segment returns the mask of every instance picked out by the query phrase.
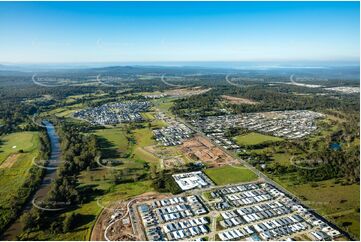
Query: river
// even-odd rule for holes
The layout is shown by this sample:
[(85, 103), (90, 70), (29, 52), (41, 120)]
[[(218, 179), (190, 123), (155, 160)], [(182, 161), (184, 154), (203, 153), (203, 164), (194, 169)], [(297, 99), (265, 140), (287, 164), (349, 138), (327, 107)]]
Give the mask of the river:
[[(34, 204), (40, 204), (41, 200), (48, 194), (52, 180), (56, 177), (56, 170), (62, 162), (60, 158), (61, 156), (61, 152), (59, 138), (57, 134), (54, 126), (51, 122), (47, 121), (42, 121), (43, 125), (45, 125), (47, 132), (51, 145), (51, 152), (49, 160), (47, 166), (42, 169), (46, 169), (46, 172), (38, 189), (32, 196), (24, 207), (21, 214), (25, 212), (30, 210), (33, 206), (33, 200), (34, 201), (39, 201)], [(5, 231), (5, 232), (1, 238), (1, 240), (16, 240), (17, 236), (21, 234), (22, 230), (22, 225), (19, 218)]]

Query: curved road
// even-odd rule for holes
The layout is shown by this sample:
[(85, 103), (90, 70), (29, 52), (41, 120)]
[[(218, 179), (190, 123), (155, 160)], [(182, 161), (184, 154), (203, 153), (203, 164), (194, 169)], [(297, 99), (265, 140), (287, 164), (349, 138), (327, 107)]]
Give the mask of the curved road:
[(115, 220), (109, 224), (106, 228), (104, 232), (104, 237), (106, 240), (107, 241), (113, 241), (109, 239), (107, 235), (109, 228), (117, 222), (123, 219), (127, 216), (128, 216), (131, 204), (132, 203), (136, 201), (137, 199), (135, 198), (128, 202), (128, 203), (126, 207), (127, 209), (125, 214), (121, 217)]

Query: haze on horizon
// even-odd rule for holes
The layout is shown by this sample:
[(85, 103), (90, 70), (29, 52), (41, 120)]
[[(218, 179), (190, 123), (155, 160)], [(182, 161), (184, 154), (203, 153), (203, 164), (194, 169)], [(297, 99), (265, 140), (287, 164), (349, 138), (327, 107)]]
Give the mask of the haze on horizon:
[(0, 63), (41, 63), (136, 62), (234, 61), (338, 61), (359, 62), (360, 44), (360, 2), (50, 2), (0, 2), (0, 30), (1, 36), (0, 44)]

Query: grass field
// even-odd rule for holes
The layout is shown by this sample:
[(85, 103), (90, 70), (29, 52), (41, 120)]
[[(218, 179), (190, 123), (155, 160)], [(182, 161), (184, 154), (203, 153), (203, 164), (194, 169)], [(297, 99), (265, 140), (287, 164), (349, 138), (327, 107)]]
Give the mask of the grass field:
[(154, 114), (153, 112), (144, 112), (142, 113), (141, 114), (141, 115), (144, 119), (149, 120), (154, 120), (155, 119)]
[(13, 154), (18, 153), (19, 150), (23, 150), (24, 152), (28, 152), (33, 150), (37, 145), (36, 138), (37, 140), (37, 136), (35, 132), (17, 132), (8, 135), (2, 136), (0, 139), (1, 143), (0, 144), (0, 164), (1, 164), (7, 159), (9, 155)]
[[(144, 149), (144, 147), (157, 144), (153, 137), (153, 133), (151, 128), (141, 128), (132, 130), (132, 134), (126, 134), (125, 127), (122, 127), (98, 130), (94, 133), (105, 140), (101, 140), (106, 148), (102, 149), (109, 157), (106, 158), (121, 158), (123, 153), (129, 153), (129, 159), (122, 159), (125, 163), (127, 167), (136, 161), (149, 162), (158, 165), (159, 159), (155, 156), (149, 152)], [(135, 144), (129, 144), (127, 136), (131, 137), (135, 140)], [(135, 167), (131, 168), (137, 168), (143, 164), (136, 162)]]
[(152, 129), (147, 128), (137, 129), (133, 131), (136, 142), (136, 144), (133, 149), (134, 158), (142, 160), (153, 163), (159, 163), (159, 159), (157, 157), (142, 148), (144, 147), (157, 144), (156, 143), (156, 142), (153, 138), (152, 139), (153, 135)]
[[(0, 168), (0, 208), (0, 215), (4, 220), (9, 217), (10, 212), (9, 208), (9, 202), (13, 201), (13, 197), (17, 195), (19, 190), (23, 185), (28, 175), (28, 170), (32, 165), (32, 158), (39, 156), (39, 143), (40, 145), (39, 137), (37, 132), (18, 132), (1, 137), (4, 142), (1, 146), (0, 144), (2, 168)], [(18, 153), (18, 149), (23, 149), (24, 153)], [(16, 149), (11, 148), (16, 145)], [(5, 164), (10, 162), (10, 164)]]
[(152, 130), (147, 127), (148, 128), (145, 128), (137, 129), (133, 131), (135, 139), (136, 139), (138, 145), (142, 147), (143, 147), (156, 144), (156, 141), (151, 137), (153, 137), (153, 133)]
[(172, 98), (169, 98), (168, 97), (164, 98), (156, 99), (152, 101), (157, 109), (162, 112), (166, 114), (166, 115), (170, 117), (174, 117), (174, 116), (170, 110), (170, 108), (174, 105), (173, 101), (176, 99)]
[(112, 128), (110, 129), (101, 129), (96, 131), (95, 134), (96, 135), (104, 138), (110, 142), (114, 147), (121, 152), (125, 152), (128, 148), (129, 144), (128, 145), (128, 140), (124, 128)]
[(151, 123), (152, 130), (153, 129), (157, 129), (168, 126), (167, 125), (167, 123), (162, 120), (159, 120), (155, 118), (155, 112), (143, 112), (145, 113), (141, 113), (141, 114), (145, 120), (148, 120), (146, 121)]
[(125, 127), (120, 128), (102, 129), (96, 131), (95, 133), (99, 138), (98, 140), (102, 154), (102, 159), (113, 159), (120, 160), (123, 162), (115, 167), (117, 170), (124, 169), (130, 169), (131, 171), (128, 176), (129, 178), (133, 175), (140, 174), (144, 173), (143, 169), (145, 160), (140, 157), (134, 155), (134, 151), (138, 148), (134, 145), (130, 144), (127, 137), (132, 135), (126, 134)]
[(329, 180), (307, 184), (296, 185), (292, 181), (294, 180), (292, 176), (288, 175), (282, 175), (284, 176), (271, 177), (277, 182), (302, 199), (306, 205), (314, 209), (323, 216), (337, 225), (354, 235), (356, 239), (360, 237), (360, 216), (359, 212), (360, 204), (360, 186), (356, 184), (350, 185), (342, 185), (341, 183), (335, 184), (335, 180)]
[(235, 137), (234, 138), (237, 144), (242, 145), (254, 145), (261, 144), (267, 142), (272, 142), (281, 141), (284, 139), (277, 137), (275, 137), (254, 132), (249, 133), (244, 135), (240, 135)]
[(218, 185), (226, 185), (234, 183), (247, 182), (249, 182), (257, 179), (258, 178), (256, 174), (251, 171), (243, 166), (239, 165), (240, 166), (225, 166), (217, 168), (206, 169), (205, 172), (208, 177)]

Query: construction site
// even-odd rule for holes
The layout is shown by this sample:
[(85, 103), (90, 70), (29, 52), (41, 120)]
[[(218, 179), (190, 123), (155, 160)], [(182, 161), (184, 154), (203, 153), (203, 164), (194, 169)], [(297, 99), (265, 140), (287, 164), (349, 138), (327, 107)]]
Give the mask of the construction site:
[(236, 160), (219, 148), (206, 139), (200, 136), (195, 136), (195, 137), (187, 140), (180, 146), (180, 150), (188, 157), (193, 160), (200, 161), (204, 163), (210, 167), (216, 167), (231, 164), (238, 164), (237, 160)]

